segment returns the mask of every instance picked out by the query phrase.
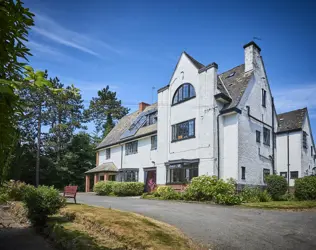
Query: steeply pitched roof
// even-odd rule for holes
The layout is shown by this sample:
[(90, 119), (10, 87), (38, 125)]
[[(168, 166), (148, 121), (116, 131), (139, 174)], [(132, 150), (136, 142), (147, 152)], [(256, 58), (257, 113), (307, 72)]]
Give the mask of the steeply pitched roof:
[[(228, 91), (229, 96), (232, 100), (232, 102), (226, 105), (223, 110), (232, 108), (236, 107), (239, 103), (247, 87), (250, 80), (253, 75), (253, 71), (251, 71), (245, 72), (245, 66), (246, 65), (242, 64), (238, 66), (223, 73), (219, 75), (220, 83), (224, 84), (224, 85)], [(218, 84), (218, 88), (221, 92), (223, 87), (219, 85)], [(226, 91), (221, 93), (227, 93), (226, 89), (223, 91)]]
[[(121, 142), (122, 141), (126, 141), (126, 139), (120, 139), (121, 135), (128, 129), (129, 129), (132, 124), (142, 112), (136, 111), (132, 113), (121, 118), (116, 125), (110, 132), (97, 147), (96, 149), (104, 148), (104, 147), (116, 144)], [(137, 138), (137, 137), (157, 131), (157, 126), (158, 125), (155, 124), (143, 127), (142, 127), (132, 136), (127, 139)], [(152, 109), (157, 108), (157, 103), (155, 103), (145, 108), (143, 112), (146, 112)]]
[(302, 129), (303, 123), (307, 112), (307, 108), (306, 107), (304, 108), (280, 114), (277, 115), (278, 121), (278, 133), (286, 132), (295, 130), (299, 130)]
[(106, 162), (108, 163), (103, 163), (96, 167), (85, 172), (85, 173), (89, 173), (106, 172), (117, 172), (118, 170), (118, 169), (113, 162)]
[(185, 54), (194, 65), (197, 69), (202, 69), (200, 68), (206, 67), (201, 63), (199, 62), (184, 51), (183, 53)]

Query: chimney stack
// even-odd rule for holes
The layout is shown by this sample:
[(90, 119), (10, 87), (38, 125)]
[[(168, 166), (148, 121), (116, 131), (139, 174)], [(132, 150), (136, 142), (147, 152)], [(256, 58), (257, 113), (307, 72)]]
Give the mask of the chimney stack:
[(140, 102), (139, 105), (139, 111), (141, 112), (147, 107), (151, 105), (144, 102)]
[(247, 44), (243, 46), (244, 50), (245, 58), (245, 72), (249, 71), (254, 69), (255, 65), (256, 58), (260, 56), (260, 52), (261, 50), (259, 46), (253, 41), (252, 41)]

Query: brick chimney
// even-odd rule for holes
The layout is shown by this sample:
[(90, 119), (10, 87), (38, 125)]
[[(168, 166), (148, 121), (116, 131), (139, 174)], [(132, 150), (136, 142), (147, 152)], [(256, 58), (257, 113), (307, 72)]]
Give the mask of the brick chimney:
[(147, 107), (151, 105), (144, 102), (140, 102), (139, 105), (139, 111), (141, 112)]
[(245, 72), (249, 71), (254, 69), (257, 57), (260, 56), (260, 52), (261, 50), (259, 46), (253, 41), (252, 41), (247, 44), (243, 46), (244, 50), (245, 58)]

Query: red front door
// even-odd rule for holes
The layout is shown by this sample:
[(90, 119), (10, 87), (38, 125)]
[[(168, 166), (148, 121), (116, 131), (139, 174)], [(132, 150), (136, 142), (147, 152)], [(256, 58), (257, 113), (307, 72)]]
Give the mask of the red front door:
[(147, 171), (146, 189), (147, 192), (150, 192), (154, 191), (154, 190), (156, 186), (156, 170), (150, 170), (152, 171)]

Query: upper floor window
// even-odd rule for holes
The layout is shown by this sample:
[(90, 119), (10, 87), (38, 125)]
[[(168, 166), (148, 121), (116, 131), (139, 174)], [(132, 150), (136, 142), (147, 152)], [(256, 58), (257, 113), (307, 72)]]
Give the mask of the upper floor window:
[(256, 142), (260, 143), (261, 134), (260, 131), (256, 130)]
[(151, 136), (151, 150), (156, 150), (157, 148), (157, 135), (153, 135), (155, 136)]
[(176, 141), (186, 139), (195, 137), (195, 119), (191, 119), (193, 120), (190, 120), (173, 125), (172, 126), (172, 141)]
[(313, 146), (311, 146), (311, 156), (313, 156)]
[(108, 148), (106, 150), (106, 159), (110, 159), (111, 155), (111, 150), (112, 149)]
[(135, 141), (127, 143), (125, 145), (125, 153), (126, 155), (135, 154), (138, 152), (138, 141)]
[(262, 89), (262, 106), (265, 107), (266, 107), (266, 90)]
[(303, 148), (306, 148), (307, 150), (307, 134), (304, 130), (303, 132)]
[(155, 113), (152, 113), (146, 116), (146, 123), (143, 125), (146, 126), (151, 125), (157, 123), (157, 112), (153, 112)]
[(263, 130), (263, 143), (266, 145), (270, 146), (270, 130), (264, 127)]
[(196, 95), (194, 87), (189, 83), (184, 83), (186, 84), (181, 85), (177, 90), (174, 95), (172, 103), (174, 105), (185, 101), (195, 97)]

